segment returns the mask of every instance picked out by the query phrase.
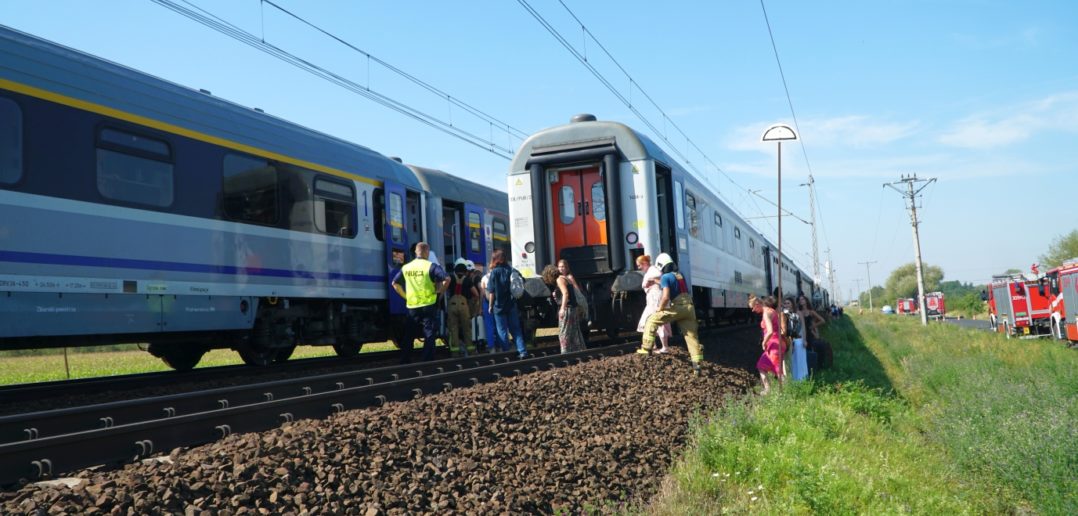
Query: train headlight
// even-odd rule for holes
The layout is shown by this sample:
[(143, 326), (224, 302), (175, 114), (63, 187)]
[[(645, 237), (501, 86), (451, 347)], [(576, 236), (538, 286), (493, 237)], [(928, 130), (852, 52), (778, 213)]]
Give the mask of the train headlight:
[(527, 242), (524, 247), (524, 250), (528, 253), (534, 253), (535, 251), (535, 246), (534, 242)]
[(637, 243), (639, 239), (638, 234), (634, 232), (631, 232), (627, 233), (625, 238), (627, 243), (631, 245), (633, 245)]

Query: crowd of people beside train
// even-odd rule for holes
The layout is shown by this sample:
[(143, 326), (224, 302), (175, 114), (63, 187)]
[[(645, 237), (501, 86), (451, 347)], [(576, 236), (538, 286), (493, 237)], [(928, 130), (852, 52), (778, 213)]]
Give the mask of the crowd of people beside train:
[[(401, 267), (392, 280), (393, 289), (405, 300), (407, 310), (406, 323), (400, 337), (403, 342), (413, 343), (418, 337), (423, 339), (421, 360), (433, 360), (437, 340), (441, 337), (451, 350), (456, 350), (463, 356), (468, 356), (474, 345), (475, 353), (509, 351), (512, 343), (521, 358), (528, 358), (519, 312), (513, 290), (513, 270), (509, 265), (503, 250), (494, 251), (486, 273), (483, 265), (459, 257), (448, 272), (434, 259), (428, 243), (420, 242), (412, 247), (413, 259)], [(401, 346), (401, 363), (411, 362), (414, 346)]]
[[(522, 294), (519, 273), (511, 267), (503, 250), (495, 250), (487, 267), (459, 257), (448, 273), (432, 258), (428, 244), (421, 242), (413, 247), (414, 259), (401, 267), (393, 281), (393, 287), (407, 303), (407, 322), (403, 337), (405, 343), (423, 338), (422, 360), (433, 360), (436, 339), (442, 335), (450, 349), (466, 357), (474, 347), (475, 352), (508, 352), (513, 345), (521, 359), (528, 356), (517, 300)], [(747, 307), (760, 317), (762, 354), (756, 364), (765, 394), (771, 391), (772, 378), (781, 384), (790, 376), (794, 382), (807, 378), (811, 370), (830, 366), (833, 359), (829, 344), (819, 336), (819, 329), (827, 320), (815, 310), (807, 295), (788, 296), (779, 301), (777, 288), (774, 296), (750, 296)], [(637, 257), (635, 264), (642, 277), (641, 287), (645, 294), (645, 306), (636, 329), (643, 334), (639, 354), (665, 354), (671, 350), (672, 324), (676, 323), (685, 340), (693, 373), (700, 375), (703, 353), (692, 295), (674, 260), (667, 253), (660, 253), (653, 262), (647, 254)], [(569, 263), (563, 259), (542, 269), (541, 278), (550, 291), (551, 306), (557, 313), (559, 343), (562, 354), (586, 349), (588, 330), (588, 304), (585, 292), (572, 273)], [(402, 362), (411, 361), (412, 346), (402, 346)], [(445, 332), (441, 335), (443, 316)]]

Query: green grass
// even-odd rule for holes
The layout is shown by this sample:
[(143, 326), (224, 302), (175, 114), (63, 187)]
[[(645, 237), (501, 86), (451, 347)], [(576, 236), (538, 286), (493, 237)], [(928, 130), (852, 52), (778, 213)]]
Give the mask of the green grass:
[(964, 513), (985, 514), (1027, 512), (1046, 514), (1078, 514), (1078, 354), (1053, 341), (1005, 340), (1000, 336), (938, 323), (923, 329), (916, 319), (867, 315), (832, 323), (826, 334), (835, 349), (835, 367), (810, 382), (792, 385), (773, 395), (744, 399), (696, 426), (694, 443), (675, 467), (665, 489), (646, 511), (663, 514), (704, 513), (793, 513), (797, 514)]
[[(63, 348), (53, 353), (43, 353), (18, 356), (0, 356), (0, 385), (50, 381), (171, 370), (160, 359), (138, 349), (138, 345), (118, 345), (107, 351), (88, 351), (84, 348), (73, 348), (68, 351), (66, 369)], [(237, 352), (223, 349), (208, 351), (198, 364), (197, 368), (241, 364), (242, 360)], [(299, 346), (292, 355), (292, 359), (336, 355), (331, 346)], [(363, 346), (363, 352), (385, 351), (395, 349), (392, 343), (370, 343)]]

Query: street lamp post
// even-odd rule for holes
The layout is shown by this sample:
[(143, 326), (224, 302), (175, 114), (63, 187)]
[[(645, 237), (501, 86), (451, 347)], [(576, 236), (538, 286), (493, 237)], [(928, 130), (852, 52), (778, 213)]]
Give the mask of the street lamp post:
[(788, 126), (783, 124), (772, 124), (763, 134), (761, 140), (765, 142), (773, 141), (777, 142), (778, 148), (777, 172), (778, 172), (777, 184), (778, 188), (777, 198), (778, 218), (778, 229), (777, 256), (778, 260), (777, 285), (778, 300), (781, 305), (782, 299), (782, 224), (781, 220), (782, 210), (781, 203), (782, 199), (781, 194), (781, 149), (782, 141), (789, 140), (795, 140), (798, 138), (796, 132)]

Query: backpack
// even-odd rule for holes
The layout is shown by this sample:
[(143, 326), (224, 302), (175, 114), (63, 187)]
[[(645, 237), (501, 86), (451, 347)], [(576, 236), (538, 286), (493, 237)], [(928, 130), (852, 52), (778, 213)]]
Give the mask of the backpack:
[(514, 268), (511, 270), (510, 283), (510, 292), (514, 300), (523, 297), (525, 291), (524, 284), (524, 280), (520, 272)]
[(786, 332), (786, 336), (793, 339), (801, 338), (802, 321), (798, 313), (784, 313)]

